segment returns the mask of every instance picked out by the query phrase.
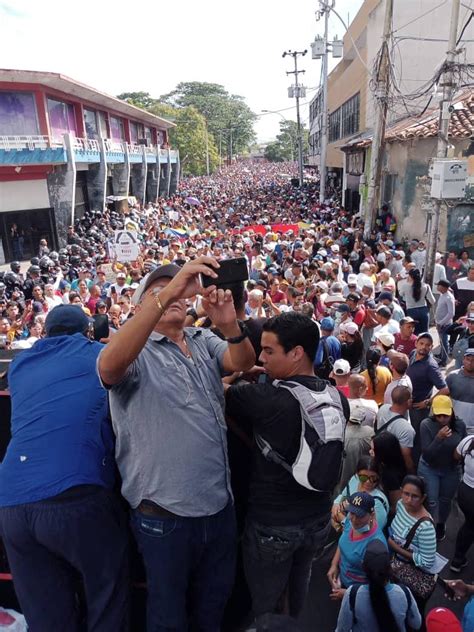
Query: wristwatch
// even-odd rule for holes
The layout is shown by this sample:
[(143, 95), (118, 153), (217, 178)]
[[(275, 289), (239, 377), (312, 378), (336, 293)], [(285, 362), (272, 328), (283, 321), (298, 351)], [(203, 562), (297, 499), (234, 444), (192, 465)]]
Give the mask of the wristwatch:
[(239, 320), (237, 322), (241, 332), (241, 335), (229, 338), (224, 338), (225, 341), (229, 344), (238, 344), (243, 341), (243, 340), (249, 336), (249, 332), (247, 327), (244, 322), (243, 322)]

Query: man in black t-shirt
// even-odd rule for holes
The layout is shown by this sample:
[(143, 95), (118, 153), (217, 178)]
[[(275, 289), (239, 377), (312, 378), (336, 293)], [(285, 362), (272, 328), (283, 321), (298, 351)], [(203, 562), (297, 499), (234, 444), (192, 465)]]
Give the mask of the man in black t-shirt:
[[(266, 460), (258, 448), (254, 445), (247, 521), (243, 539), (244, 568), (251, 594), (255, 616), (278, 612), (282, 596), (287, 589), (290, 615), (296, 617), (302, 609), (308, 588), (313, 558), (322, 550), (329, 532), (330, 509), (332, 500), (329, 492), (316, 492), (301, 486), (283, 466)], [(226, 394), (226, 414), (234, 420), (250, 424), (263, 439), (291, 465), (300, 448), (301, 426), (301, 415), (298, 401), (284, 389), (278, 389), (269, 382), (265, 384), (245, 384), (228, 387)], [(301, 314), (288, 312), (267, 321), (263, 325), (261, 362), (270, 378), (296, 381), (314, 391), (322, 391), (327, 383), (314, 376), (313, 361), (319, 341), (319, 330), (315, 323)], [(349, 406), (345, 397), (339, 393), (346, 421), (349, 417)]]

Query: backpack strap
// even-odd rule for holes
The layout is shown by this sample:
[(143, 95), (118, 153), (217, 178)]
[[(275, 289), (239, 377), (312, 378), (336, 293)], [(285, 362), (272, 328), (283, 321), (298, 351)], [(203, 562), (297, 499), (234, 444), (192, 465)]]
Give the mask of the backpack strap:
[(376, 495), (372, 495), (375, 501), (376, 500), (380, 501), (384, 508), (388, 515), (389, 509), (386, 502), (382, 497)]
[(408, 549), (413, 540), (417, 530), (421, 523), (427, 521), (433, 523), (432, 519), (429, 517), (424, 516), (417, 521), (416, 521), (410, 530), (408, 534), (404, 545), (403, 546), (404, 549)]
[(357, 618), (355, 612), (355, 608), (357, 593), (359, 589), (361, 586), (361, 584), (354, 584), (350, 587), (349, 600), (349, 604), (353, 619), (353, 625), (352, 627), (357, 624)]
[[(375, 437), (376, 436), (382, 432), (387, 430), (390, 425), (396, 420), (399, 419), (403, 419), (407, 422), (406, 418), (399, 414), (398, 414), (393, 417), (385, 424), (380, 428), (376, 427), (375, 433)], [(378, 425), (376, 422), (376, 426)]]
[(265, 459), (283, 467), (286, 470), (292, 474), (292, 468), (278, 452), (274, 450), (271, 446), (262, 436), (255, 433), (254, 435), (256, 443), (261, 452)]
[(329, 347), (324, 337), (321, 337), (321, 341), (323, 348), (323, 364), (324, 362), (324, 356), (326, 356), (326, 358), (330, 366), (331, 371), (334, 365), (334, 359), (330, 354)]
[(407, 608), (405, 618), (405, 623), (407, 630), (408, 628), (408, 619), (411, 607), (412, 601), (412, 596), (410, 591), (407, 586), (406, 586), (402, 583), (398, 584), (398, 585), (403, 591), (405, 595), (407, 602)]

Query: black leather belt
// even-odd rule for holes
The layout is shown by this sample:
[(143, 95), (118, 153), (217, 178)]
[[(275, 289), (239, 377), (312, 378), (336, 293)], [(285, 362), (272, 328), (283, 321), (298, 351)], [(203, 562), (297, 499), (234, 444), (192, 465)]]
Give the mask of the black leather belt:
[(165, 518), (180, 518), (177, 515), (165, 509), (152, 501), (146, 500), (142, 500), (136, 510), (143, 514), (156, 517)]

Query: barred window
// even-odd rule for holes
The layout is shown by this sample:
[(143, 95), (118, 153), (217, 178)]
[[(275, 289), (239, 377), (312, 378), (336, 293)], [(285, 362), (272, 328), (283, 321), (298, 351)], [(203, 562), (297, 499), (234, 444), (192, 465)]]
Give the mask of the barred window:
[(334, 142), (341, 138), (341, 108), (339, 108), (333, 112), (329, 116), (329, 142)]
[(360, 107), (360, 93), (358, 93), (344, 103), (341, 107), (342, 130), (341, 137), (351, 136), (359, 131)]

